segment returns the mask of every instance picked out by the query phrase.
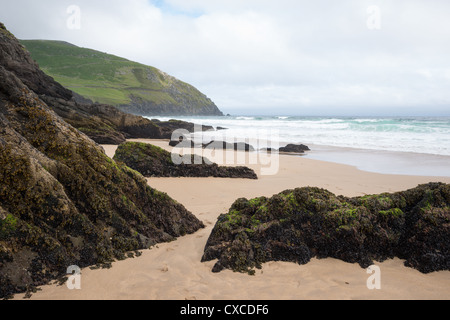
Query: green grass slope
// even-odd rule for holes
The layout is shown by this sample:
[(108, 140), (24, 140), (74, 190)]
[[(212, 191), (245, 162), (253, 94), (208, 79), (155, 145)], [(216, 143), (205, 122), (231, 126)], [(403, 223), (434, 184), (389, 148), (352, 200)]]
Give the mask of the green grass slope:
[(90, 49), (81, 48), (66, 42), (42, 40), (22, 40), (21, 42), (30, 52), (34, 60), (38, 62), (42, 70), (64, 86), (73, 91), (95, 102), (109, 104), (118, 107), (124, 111), (144, 115), (218, 115), (222, 114), (214, 103), (207, 97), (194, 87), (175, 78), (153, 67), (144, 65), (122, 58)]

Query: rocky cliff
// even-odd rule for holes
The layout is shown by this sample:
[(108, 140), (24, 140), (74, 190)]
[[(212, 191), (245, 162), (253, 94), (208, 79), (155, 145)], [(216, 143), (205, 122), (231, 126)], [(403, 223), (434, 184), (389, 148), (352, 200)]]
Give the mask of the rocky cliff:
[[(106, 263), (132, 255), (133, 251), (150, 247), (159, 242), (169, 241), (202, 228), (203, 224), (181, 205), (164, 194), (149, 187), (143, 176), (131, 169), (108, 158), (102, 148), (55, 113), (51, 108), (65, 108), (71, 119), (90, 119), (88, 110), (84, 114), (78, 111), (82, 108), (71, 100), (71, 93), (40, 71), (30, 58), (26, 51), (4, 25), (0, 23), (0, 298), (28, 290), (65, 274), (68, 266), (75, 265), (82, 267)], [(97, 108), (86, 104), (85, 108)]]

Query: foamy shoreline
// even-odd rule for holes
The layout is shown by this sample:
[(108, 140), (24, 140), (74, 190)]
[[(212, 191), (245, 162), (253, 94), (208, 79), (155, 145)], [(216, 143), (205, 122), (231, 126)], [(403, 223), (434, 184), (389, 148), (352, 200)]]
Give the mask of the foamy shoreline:
[[(266, 136), (271, 140), (287, 143), (301, 143), (309, 145), (326, 146), (332, 146), (342, 148), (353, 148), (367, 150), (381, 150), (399, 152), (407, 152), (444, 155), (450, 156), (450, 117), (438, 117), (432, 118), (424, 117), (310, 117), (288, 116), (284, 117), (268, 116), (236, 116), (234, 117), (177, 117), (177, 119), (199, 124), (225, 127), (230, 130), (206, 133), (205, 136), (214, 136), (216, 140), (220, 140), (222, 135), (230, 139), (247, 137), (253, 139), (261, 139), (262, 136)], [(171, 117), (162, 117), (159, 119), (168, 121)]]
[(307, 153), (305, 157), (315, 160), (320, 160), (347, 165), (354, 166), (363, 171), (384, 174), (409, 175), (435, 177), (450, 177), (450, 156), (422, 153), (380, 150), (376, 150), (341, 147), (310, 145), (312, 152)]
[[(219, 215), (226, 212), (234, 201), (241, 197), (251, 198), (276, 194), (284, 190), (307, 186), (323, 187), (339, 195), (354, 196), (400, 191), (415, 187), (419, 184), (434, 182), (450, 183), (450, 177), (428, 177), (397, 175), (386, 175), (360, 171), (355, 167), (301, 157), (280, 155), (280, 169), (276, 175), (262, 176), (257, 180), (198, 178), (149, 178), (148, 182), (153, 187), (168, 194), (183, 205), (205, 223), (206, 228), (192, 235), (180, 238), (172, 243), (160, 244), (150, 250), (144, 250), (141, 257), (113, 263), (113, 268), (106, 270), (82, 270), (82, 290), (68, 290), (66, 286), (44, 286), (31, 299), (124, 299), (177, 300), (191, 299), (234, 300), (249, 299), (253, 300), (344, 299), (450, 299), (450, 272), (438, 272), (425, 275), (413, 269), (404, 267), (402, 261), (398, 259), (377, 263), (382, 273), (382, 290), (368, 290), (366, 283), (369, 276), (359, 265), (349, 264), (334, 259), (312, 260), (309, 264), (302, 266), (291, 263), (273, 262), (265, 264), (253, 277), (226, 271), (216, 274), (211, 273), (214, 262), (200, 263), (206, 242)], [(164, 140), (138, 140), (157, 145), (169, 150), (168, 142)], [(112, 158), (117, 146), (104, 146), (106, 153)], [(257, 171), (260, 165), (248, 165)]]

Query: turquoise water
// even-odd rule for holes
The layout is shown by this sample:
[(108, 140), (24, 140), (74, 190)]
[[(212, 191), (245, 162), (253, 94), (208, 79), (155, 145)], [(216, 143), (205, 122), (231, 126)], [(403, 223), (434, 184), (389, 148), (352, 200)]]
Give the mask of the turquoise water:
[[(211, 138), (223, 138), (227, 140), (240, 139), (254, 139), (263, 138), (281, 143), (301, 143), (309, 145), (340, 147), (371, 150), (408, 152), (450, 156), (450, 117), (412, 117), (396, 118), (383, 117), (379, 118), (321, 117), (275, 116), (234, 116), (232, 117), (175, 117), (178, 119), (206, 125), (219, 126), (228, 128), (230, 130), (207, 133)], [(157, 119), (168, 120), (172, 118), (165, 117)]]

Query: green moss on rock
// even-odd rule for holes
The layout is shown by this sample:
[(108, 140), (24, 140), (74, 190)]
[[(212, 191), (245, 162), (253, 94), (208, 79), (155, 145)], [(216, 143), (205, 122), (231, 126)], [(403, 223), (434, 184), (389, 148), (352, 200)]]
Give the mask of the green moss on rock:
[(216, 164), (211, 164), (208, 159), (195, 155), (187, 156), (189, 163), (176, 164), (173, 162), (171, 153), (159, 147), (150, 144), (134, 142), (127, 142), (120, 145), (119, 146), (114, 157), (116, 161), (125, 163), (126, 165), (147, 177), (208, 177), (231, 178), (236, 178), (257, 179), (256, 173), (248, 167), (221, 167)]
[(450, 185), (437, 183), (431, 183), (403, 192), (352, 198), (338, 197), (326, 190), (315, 188), (302, 188), (283, 192), (270, 198), (238, 199), (232, 206), (228, 214), (221, 215), (208, 241), (202, 261), (219, 260), (212, 271), (218, 272), (226, 268), (241, 272), (246, 272), (268, 261), (288, 261), (303, 264), (308, 263), (312, 257), (325, 258), (330, 257), (339, 259), (352, 263), (358, 263), (363, 267), (369, 267), (374, 262), (396, 257), (406, 260), (405, 264), (425, 273), (442, 270), (450, 270), (450, 236), (449, 211)]

